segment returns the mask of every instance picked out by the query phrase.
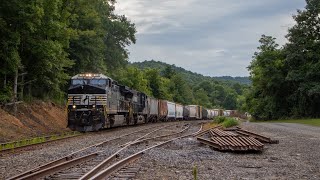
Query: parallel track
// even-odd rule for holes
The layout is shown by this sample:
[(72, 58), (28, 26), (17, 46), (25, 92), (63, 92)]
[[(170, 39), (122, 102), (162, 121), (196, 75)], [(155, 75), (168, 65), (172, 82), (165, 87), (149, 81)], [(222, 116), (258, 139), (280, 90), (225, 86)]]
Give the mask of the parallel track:
[(193, 136), (200, 132), (202, 129), (202, 125), (199, 130), (197, 132), (185, 135), (180, 136), (175, 138), (172, 138), (163, 142), (157, 144), (148, 148), (142, 150), (134, 154), (115, 163), (91, 177), (89, 176), (83, 176), (80, 180), (86, 179), (97, 180), (109, 178), (110, 176), (119, 170), (121, 170), (122, 171), (112, 177), (117, 178), (133, 178), (135, 175), (139, 170), (139, 168), (135, 167), (124, 167), (132, 163), (141, 157), (146, 151), (162, 146), (175, 140), (181, 139), (186, 137)]
[[(159, 131), (167, 127), (162, 125), (162, 127), (155, 129), (135, 139), (124, 144), (119, 146), (122, 148), (112, 155), (108, 156), (102, 151), (93, 150), (95, 151), (77, 158), (80, 154), (84, 154), (88, 150), (97, 149), (97, 147), (102, 147), (106, 144), (112, 141), (120, 139), (127, 136), (142, 132), (147, 130), (147, 128), (129, 133), (118, 137), (112, 138), (76, 151), (66, 156), (56, 160), (48, 163), (37, 168), (27, 171), (9, 179), (34, 179), (39, 178), (46, 177), (46, 179), (81, 179), (98, 178), (101, 176), (105, 176), (105, 171), (110, 172), (110, 167), (114, 167), (112, 165), (105, 169), (105, 167), (118, 157), (120, 153), (126, 149), (130, 146), (154, 139), (167, 137), (176, 135), (182, 133), (188, 129), (188, 127), (178, 132), (171, 133), (164, 135), (146, 138), (146, 137)], [(120, 164), (115, 163), (114, 169), (111, 171), (113, 172), (123, 166), (142, 155), (146, 151), (153, 148), (158, 147), (165, 144), (177, 139), (190, 136), (196, 134), (195, 133), (171, 139), (140, 151), (132, 156), (133, 160), (129, 157), (120, 161)], [(127, 169), (120, 172), (127, 172), (126, 176), (132, 175), (134, 171), (138, 171), (138, 168), (125, 168)], [(103, 174), (97, 177), (95, 176), (101, 173)]]

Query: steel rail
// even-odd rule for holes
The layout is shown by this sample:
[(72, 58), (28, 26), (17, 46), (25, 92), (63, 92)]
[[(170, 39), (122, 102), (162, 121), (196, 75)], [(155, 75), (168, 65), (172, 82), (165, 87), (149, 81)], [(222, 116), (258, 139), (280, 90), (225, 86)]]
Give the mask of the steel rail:
[(153, 133), (160, 130), (170, 126), (172, 125), (168, 125), (163, 127), (162, 128), (156, 129), (153, 131), (148, 133), (143, 136), (142, 136), (137, 139), (133, 141), (127, 142), (129, 143), (124, 144), (124, 146), (130, 145), (130, 144), (140, 140)]
[(175, 140), (180, 139), (191, 136), (193, 136), (198, 133), (202, 130), (203, 126), (201, 125), (200, 129), (196, 132), (191, 134), (185, 135), (175, 138), (173, 138), (164, 142), (158, 144), (151, 147), (145, 149), (126, 158), (121, 160), (102, 171), (87, 179), (94, 180), (99, 180), (104, 179), (108, 177), (114, 172), (128, 164), (138, 159), (139, 158), (147, 151), (154, 148), (159, 147)]
[(35, 168), (19, 174), (15, 176), (8, 179), (9, 180), (13, 180), (21, 178), (37, 172), (62, 163), (72, 160), (74, 157), (74, 155), (78, 153), (86, 150), (93, 147), (96, 147), (104, 145), (104, 144), (124, 137), (130, 135), (146, 130), (150, 129), (148, 128), (143, 128), (145, 129), (135, 131), (130, 133), (129, 133), (104, 141), (101, 142), (84, 148), (71, 153), (71, 154), (65, 156), (56, 160), (50, 162)]
[(118, 154), (130, 146), (138, 142), (141, 138), (141, 137), (143, 138), (155, 132), (170, 126), (171, 125), (168, 125), (154, 130), (138, 138), (130, 143), (127, 144), (119, 150), (111, 155), (106, 159), (99, 164), (84, 175), (79, 179), (81, 180), (88, 179), (96, 174), (101, 170), (110, 162), (118, 156)]
[(84, 156), (59, 164), (58, 164), (54, 166), (49, 167), (45, 169), (43, 169), (39, 171), (37, 171), (26, 176), (20, 177), (16, 179), (18, 180), (30, 180), (37, 179), (42, 177), (53, 173), (62, 169), (64, 169), (80, 163), (88, 160), (97, 156), (100, 153), (96, 152), (85, 156)]
[(132, 144), (137, 144), (142, 142), (150, 140), (155, 139), (166, 137), (175, 135), (180, 134), (184, 132), (190, 128), (190, 126), (187, 126), (186, 128), (178, 132), (173, 133), (165, 135), (162, 135), (154, 137), (146, 138), (138, 141), (126, 143), (122, 145), (118, 146), (121, 147), (123, 147), (129, 144), (134, 145)]
[(99, 143), (86, 147), (71, 153), (72, 154), (66, 155), (68, 156), (72, 156), (78, 153), (94, 147), (104, 146), (103, 145), (114, 140), (116, 140), (124, 137), (127, 136), (137, 133), (150, 129), (151, 128), (143, 128), (145, 129), (135, 131), (130, 133), (125, 134), (120, 136), (109, 139), (105, 141), (103, 141)]

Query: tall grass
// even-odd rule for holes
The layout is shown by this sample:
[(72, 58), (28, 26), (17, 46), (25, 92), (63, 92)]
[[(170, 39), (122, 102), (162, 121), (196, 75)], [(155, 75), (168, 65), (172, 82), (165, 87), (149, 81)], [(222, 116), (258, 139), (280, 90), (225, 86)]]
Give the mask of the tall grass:
[(239, 123), (236, 119), (232, 118), (228, 118), (227, 120), (222, 123), (222, 127), (223, 126), (226, 128), (235, 126), (239, 125)]
[(193, 169), (193, 176), (194, 180), (195, 180), (199, 179), (197, 178), (198, 174), (197, 166), (194, 166)]
[(219, 124), (222, 123), (227, 120), (227, 117), (221, 116), (219, 116), (215, 118), (214, 121), (215, 122)]

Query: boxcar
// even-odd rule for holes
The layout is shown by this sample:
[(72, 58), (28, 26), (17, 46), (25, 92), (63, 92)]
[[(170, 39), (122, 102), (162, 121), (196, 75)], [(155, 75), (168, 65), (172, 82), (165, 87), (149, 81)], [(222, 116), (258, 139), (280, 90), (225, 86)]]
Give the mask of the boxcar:
[(203, 118), (202, 115), (202, 106), (200, 106), (196, 105), (197, 109), (197, 114), (196, 119), (198, 119), (198, 120)]
[(209, 111), (208, 109), (202, 108), (202, 119), (206, 120), (209, 119), (210, 116)]
[(148, 122), (157, 122), (158, 118), (159, 108), (158, 109), (159, 105), (159, 100), (151, 97), (148, 97), (147, 100), (148, 103), (147, 108), (147, 114), (148, 114), (147, 116)]
[(158, 112), (159, 110), (158, 115), (158, 120), (162, 120), (162, 121), (166, 120), (168, 112), (168, 108), (167, 101), (165, 100), (158, 100), (159, 103), (158, 108)]
[(231, 116), (231, 111), (229, 110), (224, 110), (223, 112), (223, 116), (226, 116), (227, 117)]
[(176, 105), (175, 109), (176, 107), (176, 119), (181, 120), (183, 119), (183, 105), (177, 104)]
[(176, 116), (176, 104), (173, 102), (171, 102), (167, 101), (168, 112), (167, 116), (167, 120), (175, 120)]
[(184, 107), (184, 119), (188, 120), (191, 119), (202, 119), (202, 107), (197, 105), (188, 105)]
[(221, 114), (223, 114), (221, 109), (213, 109), (213, 113), (214, 111), (213, 115), (214, 117), (221, 116), (223, 115)]
[(208, 112), (208, 119), (212, 119), (213, 117), (213, 113), (215, 112), (211, 109), (207, 110)]

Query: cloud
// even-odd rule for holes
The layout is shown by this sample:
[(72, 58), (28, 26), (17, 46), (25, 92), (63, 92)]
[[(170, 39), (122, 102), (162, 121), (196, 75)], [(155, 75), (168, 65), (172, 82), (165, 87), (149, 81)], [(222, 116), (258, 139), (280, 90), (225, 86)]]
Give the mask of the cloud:
[(130, 61), (141, 61), (153, 59), (159, 60), (185, 68), (192, 71), (206, 75), (215, 76), (229, 75), (236, 76), (246, 76), (249, 74), (246, 68), (250, 63), (252, 56), (258, 45), (258, 41), (262, 34), (272, 35), (278, 39), (278, 43), (282, 45), (287, 41), (284, 37), (287, 32), (288, 27), (292, 26), (294, 22), (291, 17), (297, 11), (295, 10), (304, 8), (304, 2), (300, 1), (282, 0), (271, 0), (267, 1), (263, 0), (250, 1), (226, 0), (204, 0), (200, 1), (196, 0), (186, 0), (182, 1), (174, 0), (119, 0), (116, 6), (116, 12), (120, 14), (125, 14), (131, 21), (135, 23), (138, 31), (136, 44), (129, 47), (130, 53)]

